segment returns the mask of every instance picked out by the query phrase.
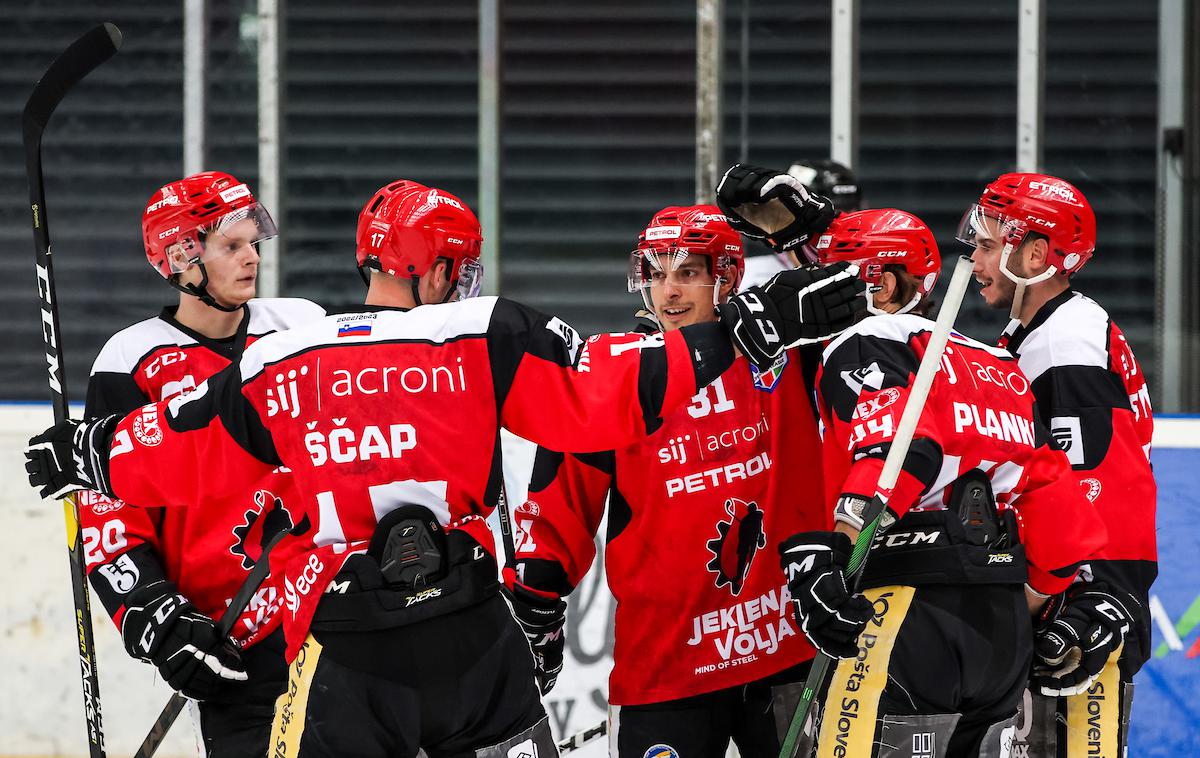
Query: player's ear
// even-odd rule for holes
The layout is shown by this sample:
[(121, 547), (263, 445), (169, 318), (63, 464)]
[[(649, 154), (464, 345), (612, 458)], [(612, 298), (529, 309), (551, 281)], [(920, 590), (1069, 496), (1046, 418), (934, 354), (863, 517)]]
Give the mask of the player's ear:
[(1034, 271), (1042, 271), (1047, 267), (1049, 251), (1049, 243), (1047, 239), (1043, 238), (1038, 238), (1032, 243), (1029, 255), (1030, 269)]
[(1048, 241), (1040, 235), (1032, 238), (1028, 238), (1020, 244), (1014, 253), (1014, 257), (1021, 261), (1027, 271), (1034, 275), (1044, 270), (1048, 262)]
[(876, 298), (884, 303), (890, 303), (893, 299), (899, 285), (897, 275), (891, 271), (884, 271), (881, 275), (877, 286), (881, 289), (876, 293)]

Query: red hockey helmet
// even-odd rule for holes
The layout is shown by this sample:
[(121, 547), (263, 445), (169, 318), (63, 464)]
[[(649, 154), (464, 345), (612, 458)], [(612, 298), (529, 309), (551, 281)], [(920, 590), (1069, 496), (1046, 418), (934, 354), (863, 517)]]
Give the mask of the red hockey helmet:
[(366, 254), (363, 244), (365, 230), (375, 219), (380, 207), (389, 200), (396, 202), (401, 197), (415, 191), (429, 189), (424, 185), (412, 180), (401, 179), (390, 183), (379, 189), (366, 204), (359, 215), (356, 232), (357, 255), (360, 268), (364, 265)]
[(204, 240), (210, 233), (229, 229), (243, 221), (250, 220), (256, 227), (251, 234), (253, 244), (277, 236), (276, 225), (267, 210), (259, 204), (247, 186), (228, 174), (221, 172), (203, 172), (163, 186), (150, 199), (143, 213), (142, 225), (145, 248), (149, 264), (169, 281), (175, 282), (176, 276), (194, 265), (202, 264), (206, 256), (217, 253), (205, 251)]
[[(976, 244), (975, 236), (987, 229), (989, 218), (994, 227), (985, 233), (1000, 234), (1005, 245), (1000, 268), (1010, 279), (1020, 284), (1031, 284), (1048, 278), (1058, 271), (1072, 274), (1081, 269), (1094, 253), (1096, 238), (1096, 222), (1094, 212), (1083, 194), (1069, 182), (1048, 175), (1029, 173), (1009, 173), (1001, 176), (986, 187), (979, 200), (968, 209), (960, 223), (957, 238), (972, 247)], [(1017, 276), (1008, 269), (1008, 255), (1017, 248), (1030, 232), (1040, 233), (1049, 239), (1049, 268), (1043, 273), (1028, 279)]]
[(453, 280), (447, 299), (454, 293), (461, 299), (477, 295), (482, 285), (482, 266), (479, 260), (482, 239), (479, 221), (471, 210), (457, 197), (443, 190), (426, 187), (415, 182), (401, 180), (382, 187), (364, 207), (358, 223), (356, 256), (360, 269), (370, 269), (401, 278), (410, 278), (416, 297), (418, 279), (439, 259), (447, 259)]
[(859, 277), (870, 285), (878, 285), (886, 265), (901, 265), (915, 280), (918, 290), (910, 303), (904, 305), (899, 312), (908, 312), (933, 290), (941, 268), (941, 258), (934, 236), (926, 224), (913, 214), (898, 209), (887, 208), (861, 211), (839, 215), (817, 240), (815, 246), (803, 248), (813, 261), (825, 265), (838, 262), (855, 263), (859, 268)]
[(721, 284), (731, 282), (735, 291), (741, 280), (745, 269), (743, 244), (740, 236), (729, 224), (723, 213), (715, 205), (669, 206), (655, 214), (646, 228), (639, 234), (636, 248), (631, 252), (628, 276), (629, 292), (641, 292), (648, 309), (652, 309), (645, 290), (654, 282), (655, 273), (666, 273), (682, 263), (689, 254), (698, 254), (709, 258), (709, 269), (716, 280), (714, 291), (714, 305)]

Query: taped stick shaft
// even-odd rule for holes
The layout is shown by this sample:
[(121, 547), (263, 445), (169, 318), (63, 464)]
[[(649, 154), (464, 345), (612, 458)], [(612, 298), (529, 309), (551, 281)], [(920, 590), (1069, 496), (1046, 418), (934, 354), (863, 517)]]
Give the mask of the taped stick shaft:
[(922, 412), (935, 375), (939, 368), (944, 350), (970, 280), (972, 264), (969, 258), (959, 257), (942, 306), (911, 390), (882, 470), (877, 489), (882, 494), (890, 494), (897, 481)]

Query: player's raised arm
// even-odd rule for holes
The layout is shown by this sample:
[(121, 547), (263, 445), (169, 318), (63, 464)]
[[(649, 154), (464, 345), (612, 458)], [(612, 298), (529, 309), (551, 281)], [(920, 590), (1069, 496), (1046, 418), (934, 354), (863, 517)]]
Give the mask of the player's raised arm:
[[(824, 339), (848, 327), (864, 306), (861, 283), (845, 264), (782, 272), (765, 285), (737, 294), (720, 307), (721, 321), (690, 325), (671, 332), (649, 335), (634, 333), (597, 335), (585, 341), (564, 322), (507, 300), (498, 302), (493, 322), (495, 343), (520, 345), (517, 361), (495, 369), (498, 395), (503, 398), (501, 422), (512, 431), (555, 450), (592, 451), (621, 447), (658, 428), (664, 412), (676, 407), (721, 375), (733, 363), (736, 348), (758, 367), (769, 367), (787, 348)], [(493, 349), (494, 355), (512, 352)]]

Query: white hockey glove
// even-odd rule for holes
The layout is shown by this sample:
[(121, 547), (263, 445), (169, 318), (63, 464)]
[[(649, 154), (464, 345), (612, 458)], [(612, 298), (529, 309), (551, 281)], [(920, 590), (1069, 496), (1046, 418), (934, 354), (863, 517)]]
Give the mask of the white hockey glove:
[(758, 368), (768, 367), (787, 348), (821, 341), (847, 329), (866, 308), (866, 300), (862, 295), (866, 284), (857, 277), (857, 269), (849, 264), (840, 263), (825, 267), (812, 267), (781, 272), (760, 287), (753, 287), (732, 297), (717, 309), (736, 346)]
[(38, 490), (42, 498), (61, 498), (71, 492), (87, 488), (112, 496), (108, 475), (109, 448), (113, 432), (121, 416), (115, 414), (101, 419), (79, 420), (68, 419), (31, 438), (24, 452), (29, 483)]
[(716, 202), (734, 229), (749, 237), (763, 241), (778, 252), (784, 252), (802, 245), (815, 235), (825, 231), (838, 213), (831, 200), (822, 196), (811, 194), (799, 180), (788, 173), (739, 163), (732, 166), (726, 171), (716, 189)]
[(795, 534), (779, 545), (781, 564), (787, 579), (789, 590), (796, 607), (795, 614), (802, 631), (813, 645), (828, 656), (839, 659), (855, 657), (858, 653), (857, 639), (874, 614), (872, 603), (863, 594), (850, 594), (844, 573), (854, 547), (847, 535), (839, 532), (814, 531)]
[(1042, 611), (1035, 635), (1035, 663), (1031, 682), (1044, 694), (1050, 696), (1069, 696), (1084, 693), (1100, 675), (1110, 657), (1123, 643), (1133, 624), (1133, 612), (1140, 606), (1135, 599), (1101, 582), (1081, 582), (1073, 585), (1064, 593), (1051, 599)]

